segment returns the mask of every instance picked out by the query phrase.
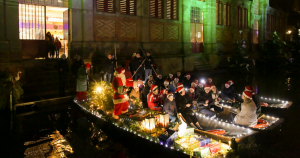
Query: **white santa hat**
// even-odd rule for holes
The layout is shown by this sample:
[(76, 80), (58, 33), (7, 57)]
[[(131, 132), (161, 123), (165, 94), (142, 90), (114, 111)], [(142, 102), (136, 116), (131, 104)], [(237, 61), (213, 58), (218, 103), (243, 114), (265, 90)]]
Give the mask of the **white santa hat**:
[(170, 92), (167, 94), (167, 98), (168, 97), (172, 96), (173, 98), (173, 94), (174, 93)]
[(183, 87), (178, 87), (175, 92), (179, 92), (179, 93), (185, 90)]
[(196, 88), (192, 87), (189, 89), (194, 91), (193, 92), (196, 90), (194, 89)]
[(179, 89), (179, 87), (183, 87), (183, 85), (180, 81), (177, 86)]

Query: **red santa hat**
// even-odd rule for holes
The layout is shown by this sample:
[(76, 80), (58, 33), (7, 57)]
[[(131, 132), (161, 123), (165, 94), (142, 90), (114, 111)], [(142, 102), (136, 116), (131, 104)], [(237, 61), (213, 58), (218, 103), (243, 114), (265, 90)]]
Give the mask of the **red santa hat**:
[(157, 77), (163, 76), (161, 74), (157, 74)]
[(192, 88), (193, 92), (196, 90), (194, 89), (196, 88), (192, 87), (191, 86), (190, 91)]
[(252, 92), (246, 91), (244, 91), (243, 94), (246, 98), (252, 99), (252, 94), (253, 96)]
[(204, 89), (209, 89), (210, 91), (211, 87), (209, 85), (205, 85)]
[(228, 83), (230, 83), (230, 85), (234, 84), (233, 80), (229, 80)]
[(151, 89), (150, 87), (151, 92), (152, 92), (158, 88), (158, 86), (156, 85), (151, 85)]
[(162, 90), (161, 91), (162, 94), (166, 92), (166, 89), (164, 89)]
[(186, 74), (186, 78), (188, 76), (192, 76), (189, 74), (190, 73)]
[(166, 80), (165, 79), (164, 84), (169, 84), (169, 82), (170, 81)]
[(115, 70), (115, 74), (118, 74), (125, 73), (125, 69), (123, 68), (116, 68)]
[(175, 92), (178, 92), (179, 93), (185, 90), (183, 87), (178, 87)]
[(245, 88), (245, 92), (246, 91), (253, 93), (255, 89), (251, 86), (246, 86)]
[(174, 93), (170, 92), (167, 94), (167, 98), (168, 97), (172, 96), (173, 98), (173, 94)]
[(90, 69), (91, 67), (92, 66), (88, 63), (85, 64), (86, 68)]
[(183, 87), (183, 85), (180, 81), (177, 86), (179, 89), (179, 87)]
[(230, 85), (227, 81), (225, 84), (226, 87), (226, 85), (230, 86)]

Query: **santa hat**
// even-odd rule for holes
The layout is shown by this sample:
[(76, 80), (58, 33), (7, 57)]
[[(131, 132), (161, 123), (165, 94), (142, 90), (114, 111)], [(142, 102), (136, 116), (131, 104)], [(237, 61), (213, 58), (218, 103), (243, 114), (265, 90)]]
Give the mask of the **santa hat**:
[(230, 85), (234, 84), (233, 80), (229, 80), (228, 83), (232, 84)]
[(191, 86), (190, 91), (192, 88), (193, 92), (196, 90), (194, 89), (196, 88), (192, 87)]
[(254, 93), (254, 89), (255, 90), (252, 86), (247, 86), (244, 88), (246, 89), (244, 90), (249, 92)]
[(230, 86), (230, 85), (227, 81), (225, 84), (226, 87), (226, 85)]
[(209, 89), (210, 91), (211, 87), (209, 85), (205, 85), (204, 89)]
[(116, 76), (120, 74), (125, 73), (125, 69), (123, 68), (116, 68), (114, 74)]
[(170, 81), (166, 80), (165, 79), (164, 84), (169, 84), (169, 82)]
[(166, 92), (166, 89), (163, 89), (163, 91), (162, 89), (160, 93), (162, 94)]
[(179, 89), (179, 87), (183, 87), (183, 85), (180, 81), (177, 86)]
[(186, 74), (186, 78), (188, 76), (192, 76), (190, 74)]
[(178, 87), (175, 92), (178, 92), (179, 93), (185, 90), (183, 87)]
[(208, 78), (207, 80), (211, 80), (212, 82), (212, 78)]
[(157, 77), (163, 76), (161, 74), (157, 74)]
[(246, 98), (252, 99), (252, 94), (253, 96), (252, 92), (246, 91), (244, 91), (243, 94)]
[(173, 93), (171, 92), (170, 91), (167, 95), (167, 97), (173, 96)]
[(152, 92), (158, 88), (158, 86), (156, 85), (151, 85), (151, 89), (150, 87), (151, 92)]
[(86, 68), (90, 69), (91, 67), (92, 66), (88, 63), (85, 64)]
[(195, 87), (196, 83), (194, 82), (192, 82), (191, 85), (191, 87)]

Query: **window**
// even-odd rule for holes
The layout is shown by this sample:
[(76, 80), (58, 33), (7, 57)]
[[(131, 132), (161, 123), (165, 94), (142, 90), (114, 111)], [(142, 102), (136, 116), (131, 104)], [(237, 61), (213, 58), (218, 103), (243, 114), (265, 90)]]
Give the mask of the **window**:
[(114, 13), (115, 11), (115, 0), (96, 0), (96, 10), (100, 12), (107, 12)]
[(120, 0), (120, 13), (123, 14), (132, 15), (136, 15), (136, 0)]
[(19, 4), (19, 39), (34, 40), (45, 40), (45, 7), (43, 6), (34, 5), (26, 4)]
[(230, 26), (230, 13), (231, 15), (230, 8), (230, 4), (226, 3), (224, 6), (224, 17), (225, 15), (224, 19), (224, 23), (226, 26)]
[(216, 20), (217, 20), (216, 23), (218, 25), (222, 25), (222, 2), (218, 1), (217, 0), (216, 7), (216, 17), (217, 15)]
[(167, 19), (178, 19), (178, 8), (177, 10), (178, 5), (177, 7), (178, 3), (177, 0), (167, 0)]
[(243, 24), (244, 24), (243, 28), (248, 28), (248, 9), (246, 8), (244, 8), (244, 11), (243, 16), (244, 16), (243, 20), (244, 20)]
[(163, 10), (164, 10), (163, 4), (163, 0), (150, 0), (150, 16), (156, 18), (163, 18), (163, 14), (164, 14)]
[(259, 29), (258, 20), (255, 19), (254, 21), (253, 28), (253, 42), (254, 44), (258, 44), (258, 38), (259, 30), (258, 32)]
[(204, 23), (202, 22), (203, 20), (201, 11), (200, 13), (200, 8), (198, 7), (192, 7), (191, 10), (191, 14), (190, 18), (191, 17), (190, 21), (192, 22), (190, 23)]
[(242, 8), (240, 7), (238, 7), (238, 20), (237, 18), (238, 22), (238, 28), (242, 28)]

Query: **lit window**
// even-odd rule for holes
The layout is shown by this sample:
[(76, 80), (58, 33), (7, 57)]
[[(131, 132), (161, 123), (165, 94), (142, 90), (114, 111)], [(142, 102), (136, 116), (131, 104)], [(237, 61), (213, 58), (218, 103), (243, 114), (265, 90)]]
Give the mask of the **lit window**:
[(19, 4), (19, 37), (20, 39), (33, 40), (45, 40), (45, 7), (43, 6), (34, 5), (26, 4)]
[(242, 28), (242, 8), (240, 7), (238, 7), (238, 20), (237, 18), (238, 22), (238, 28)]
[(244, 14), (243, 12), (244, 19), (243, 17), (244, 23), (242, 24), (244, 24), (243, 28), (248, 28), (248, 9), (246, 8), (244, 8)]
[(115, 0), (96, 0), (96, 10), (100, 12), (107, 12), (114, 13), (115, 11)]
[(150, 0), (150, 16), (156, 18), (163, 18), (163, 11), (164, 9), (163, 4), (163, 0)]
[(217, 15), (216, 20), (216, 24), (218, 25), (222, 25), (222, 2), (218, 1), (217, 0), (216, 7), (216, 17)]
[(136, 15), (136, 0), (120, 0), (120, 13), (123, 14), (132, 15)]
[(167, 19), (178, 19), (178, 11), (177, 7), (178, 3), (177, 0), (167, 0)]
[(225, 15), (224, 19), (224, 23), (226, 26), (230, 26), (230, 15), (231, 13), (230, 8), (230, 4), (226, 3), (224, 6), (224, 15)]

